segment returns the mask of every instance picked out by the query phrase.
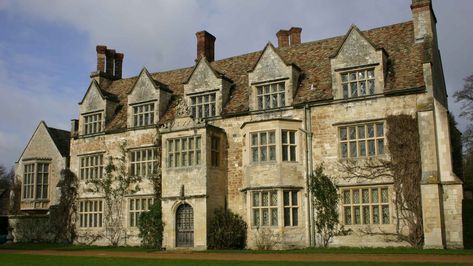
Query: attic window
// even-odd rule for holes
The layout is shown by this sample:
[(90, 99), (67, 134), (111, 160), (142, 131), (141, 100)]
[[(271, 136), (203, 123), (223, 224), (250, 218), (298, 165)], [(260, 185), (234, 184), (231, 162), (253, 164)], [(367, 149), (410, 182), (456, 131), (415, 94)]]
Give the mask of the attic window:
[(155, 104), (153, 103), (149, 103), (147, 104), (143, 104), (135, 106), (133, 106), (133, 111), (134, 127), (148, 126), (154, 123), (154, 114)]
[(269, 84), (258, 86), (256, 88), (256, 93), (258, 110), (264, 110), (274, 108), (285, 107), (285, 85), (283, 81), (278, 83)]
[(370, 68), (368, 69), (364, 69), (352, 71), (341, 73), (341, 78), (343, 97), (344, 99), (363, 96), (372, 95), (375, 93), (375, 79), (374, 68)]
[(93, 134), (98, 133), (102, 131), (102, 114), (100, 111), (99, 113), (95, 113), (86, 115), (84, 115), (84, 134), (88, 135), (89, 134)]
[(212, 117), (216, 115), (216, 93), (212, 93), (208, 94), (204, 94), (202, 95), (192, 96), (190, 97), (191, 101), (191, 107), (192, 115), (194, 119), (199, 119), (203, 118)]

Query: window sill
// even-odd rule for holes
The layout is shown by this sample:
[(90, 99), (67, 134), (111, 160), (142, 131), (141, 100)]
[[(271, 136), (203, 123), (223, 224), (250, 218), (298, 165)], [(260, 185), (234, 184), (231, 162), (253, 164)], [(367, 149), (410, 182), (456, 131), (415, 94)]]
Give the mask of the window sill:
[(48, 203), (49, 201), (49, 199), (22, 199), (21, 202), (26, 203)]

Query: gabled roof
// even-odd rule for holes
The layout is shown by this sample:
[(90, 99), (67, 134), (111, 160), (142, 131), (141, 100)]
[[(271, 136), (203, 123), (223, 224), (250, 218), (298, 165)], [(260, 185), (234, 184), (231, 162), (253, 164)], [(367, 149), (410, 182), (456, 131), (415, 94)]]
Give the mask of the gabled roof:
[[(414, 29), (412, 21), (397, 24), (360, 32), (378, 49), (384, 49), (389, 56), (390, 62), (387, 72), (385, 93), (415, 88), (421, 88), (425, 86), (423, 76), (422, 64), (425, 57), (425, 48), (423, 43), (414, 43)], [(332, 89), (332, 80), (330, 57), (338, 51), (347, 35), (346, 35), (317, 41), (302, 43), (293, 47), (273, 48), (287, 64), (293, 64), (299, 66), (301, 73), (301, 80), (294, 97), (294, 105), (310, 102), (333, 100)], [(249, 110), (248, 105), (249, 89), (248, 74), (257, 63), (263, 51), (255, 52), (215, 61), (209, 63), (212, 69), (230, 79), (233, 84), (228, 102), (223, 108), (222, 115), (229, 116), (244, 113)], [(184, 83), (188, 80), (196, 65), (191, 67), (162, 72), (150, 73), (151, 77), (156, 81), (167, 85), (174, 95), (169, 107), (160, 122), (174, 119), (176, 105), (175, 101), (183, 95)], [(116, 114), (106, 126), (106, 132), (120, 131), (126, 129), (126, 118), (127, 94), (132, 88), (138, 77), (129, 78), (113, 81), (106, 91), (117, 96), (120, 104)], [(311, 87), (317, 88), (311, 91)]]
[(113, 101), (118, 101), (118, 99), (117, 95), (114, 94), (109, 92), (109, 91), (102, 89), (96, 80), (92, 79), (91, 83), (90, 83), (88, 88), (82, 99), (79, 103), (80, 104), (82, 104), (90, 90), (93, 86), (98, 89), (100, 96), (101, 94), (102, 99), (105, 99)]
[(71, 135), (69, 131), (54, 128), (50, 127), (47, 126), (46, 122), (42, 121), (40, 121), (34, 132), (30, 138), (27, 144), (23, 150), (18, 160), (22, 158), (24, 153), (30, 144), (33, 138), (36, 134), (38, 130), (41, 126), (44, 126), (56, 147), (62, 157), (69, 157), (70, 149), (70, 141)]
[(382, 48), (384, 47), (379, 47), (370, 40), (356, 25), (352, 24), (347, 32), (344, 36), (343, 40), (340, 44), (338, 48), (335, 52), (335, 53), (330, 56), (330, 58), (333, 58), (337, 56), (340, 52), (346, 41), (353, 31), (355, 31), (364, 39), (376, 50), (382, 50), (384, 54), (387, 51)]
[(147, 67), (143, 67), (133, 85), (131, 88), (132, 89), (128, 91), (127, 94), (131, 94), (133, 91), (142, 74), (144, 73), (150, 81), (156, 90), (157, 90), (161, 89), (172, 93), (171, 89), (170, 91), (166, 84), (160, 82), (154, 79), (146, 68)]

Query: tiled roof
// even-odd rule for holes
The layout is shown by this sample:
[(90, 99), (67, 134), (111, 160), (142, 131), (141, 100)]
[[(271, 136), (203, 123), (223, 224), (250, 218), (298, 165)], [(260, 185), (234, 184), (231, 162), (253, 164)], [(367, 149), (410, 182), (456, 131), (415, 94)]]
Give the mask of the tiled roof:
[(70, 146), (70, 141), (71, 135), (69, 131), (48, 127), (47, 128), (49, 133), (59, 151), (63, 157), (67, 157), (69, 156)]
[[(425, 59), (425, 48), (423, 44), (415, 44), (413, 23), (410, 21), (402, 23), (369, 30), (362, 33), (377, 47), (384, 49), (388, 55), (389, 62), (387, 71), (385, 92), (424, 87), (422, 64)], [(302, 73), (299, 85), (294, 100), (294, 104), (309, 102), (329, 100), (333, 98), (332, 93), (332, 87), (330, 57), (336, 52), (341, 45), (345, 36), (340, 36), (318, 41), (304, 43), (290, 47), (276, 48), (277, 52), (287, 63), (294, 64), (300, 68)], [(223, 108), (222, 115), (230, 115), (248, 111), (248, 97), (249, 93), (248, 72), (252, 70), (263, 51), (251, 53), (211, 62), (211, 67), (235, 83), (231, 91), (230, 99)], [(167, 111), (160, 121), (172, 120), (176, 112), (177, 100), (183, 93), (184, 84), (192, 73), (193, 67), (164, 72), (152, 73), (151, 76), (158, 82), (165, 85), (172, 91), (174, 96)], [(126, 128), (127, 107), (127, 95), (138, 77), (133, 77), (114, 81), (106, 90), (119, 98), (120, 104), (115, 116), (106, 126), (106, 131), (110, 132)]]

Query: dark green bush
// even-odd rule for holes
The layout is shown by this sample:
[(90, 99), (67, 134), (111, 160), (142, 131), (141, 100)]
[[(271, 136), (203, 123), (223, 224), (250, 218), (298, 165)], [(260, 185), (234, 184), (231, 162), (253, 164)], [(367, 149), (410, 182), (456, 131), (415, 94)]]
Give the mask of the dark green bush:
[(162, 247), (163, 229), (162, 217), (161, 202), (157, 199), (156, 202), (151, 206), (149, 211), (143, 212), (140, 216), (138, 225), (140, 232), (139, 236), (142, 238), (142, 246), (146, 248), (159, 249)]
[(247, 226), (246, 222), (239, 215), (235, 214), (229, 210), (224, 208), (219, 208), (214, 211), (214, 215), (210, 225), (208, 238), (209, 244), (209, 249), (242, 249), (246, 246)]

